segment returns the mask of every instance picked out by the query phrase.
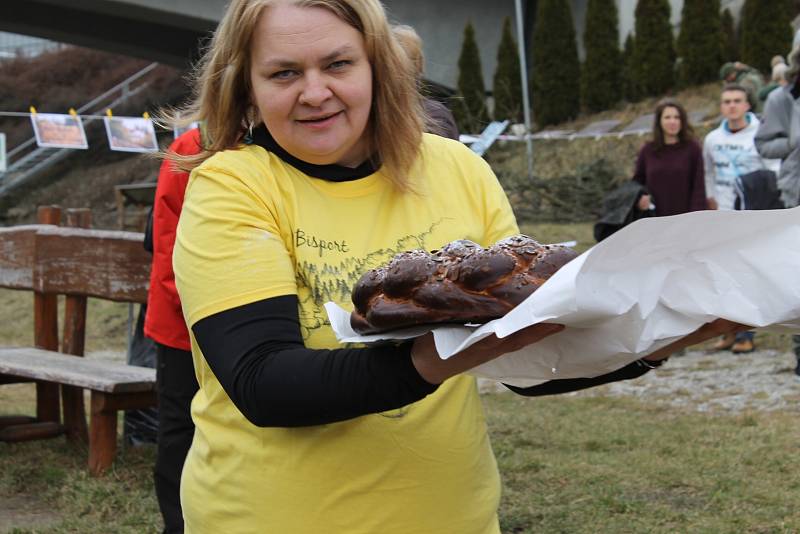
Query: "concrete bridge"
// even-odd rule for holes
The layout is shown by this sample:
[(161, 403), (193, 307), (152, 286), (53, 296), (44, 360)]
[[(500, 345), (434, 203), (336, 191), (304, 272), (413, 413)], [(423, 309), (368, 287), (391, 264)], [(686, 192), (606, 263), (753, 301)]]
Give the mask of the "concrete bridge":
[[(4, 0), (0, 4), (0, 30), (46, 38), (56, 41), (100, 49), (182, 67), (198, 56), (198, 43), (209, 36), (222, 16), (228, 0)], [(408, 24), (416, 28), (424, 41), (426, 58), (426, 78), (447, 87), (455, 87), (458, 74), (457, 63), (465, 25), (469, 20), (474, 24), (480, 48), (485, 84), (490, 88), (496, 62), (496, 56), (504, 17), (514, 17), (514, 0), (383, 0), (393, 22)], [(636, 0), (617, 0), (620, 16), (620, 43), (633, 28)], [(587, 0), (570, 0), (580, 49), (585, 16)], [(525, 24), (528, 33), (533, 26), (537, 0), (523, 0)], [(683, 0), (670, 0), (672, 7), (672, 22), (678, 26)], [(736, 14), (744, 0), (722, 0), (723, 7), (729, 6)]]
[[(0, 30), (45, 38), (53, 40), (147, 59), (183, 68), (198, 55), (198, 43), (209, 36), (222, 16), (227, 0), (5, 0), (0, 3)], [(414, 26), (424, 40), (426, 57), (426, 78), (448, 87), (455, 87), (458, 73), (457, 64), (464, 28), (469, 19), (473, 22), (482, 52), (484, 78), (490, 86), (504, 17), (514, 15), (514, 0), (491, 2), (480, 0), (384, 0), (392, 21)]]

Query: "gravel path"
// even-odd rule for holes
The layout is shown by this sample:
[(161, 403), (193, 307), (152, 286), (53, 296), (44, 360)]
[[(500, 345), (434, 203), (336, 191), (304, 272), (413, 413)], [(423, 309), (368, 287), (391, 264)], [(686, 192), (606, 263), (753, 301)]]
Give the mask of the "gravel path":
[[(631, 396), (672, 406), (704, 412), (738, 412), (750, 410), (779, 410), (800, 412), (800, 377), (794, 374), (795, 358), (793, 353), (770, 350), (760, 350), (752, 353), (737, 355), (726, 351), (711, 354), (700, 351), (688, 352), (683, 356), (674, 356), (659, 369), (652, 371), (639, 379), (619, 382), (567, 395), (584, 396)], [(125, 361), (124, 353), (112, 351), (99, 351), (90, 353), (89, 357), (114, 361)], [(481, 392), (509, 392), (507, 388), (491, 380), (478, 379)]]
[[(771, 350), (762, 350), (747, 354), (738, 355), (727, 352), (710, 354), (702, 352), (687, 352), (685, 356), (673, 357), (661, 368), (651, 372), (639, 379), (614, 383), (569, 395), (582, 396), (631, 396), (672, 406), (704, 412), (738, 412), (750, 410), (779, 410), (800, 412), (800, 377), (794, 374), (795, 358), (793, 354)], [(509, 391), (503, 387), (497, 388), (494, 382), (480, 381), (481, 391)]]

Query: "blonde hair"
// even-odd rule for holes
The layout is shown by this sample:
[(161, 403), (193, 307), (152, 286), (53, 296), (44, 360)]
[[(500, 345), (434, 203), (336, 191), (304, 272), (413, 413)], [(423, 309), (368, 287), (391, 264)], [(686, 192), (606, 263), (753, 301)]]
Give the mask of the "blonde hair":
[(164, 115), (167, 121), (180, 124), (201, 120), (205, 125), (207, 143), (202, 152), (195, 156), (165, 155), (184, 169), (190, 170), (218, 152), (239, 147), (249, 125), (260, 123), (260, 117), (252, 102), (250, 82), (251, 42), (259, 16), (265, 8), (280, 3), (306, 8), (325, 8), (362, 34), (368, 59), (372, 68), (373, 101), (367, 126), (368, 150), (383, 164), (390, 181), (401, 190), (409, 190), (408, 175), (419, 155), (423, 126), (423, 115), (418, 96), (413, 66), (390, 30), (384, 9), (378, 0), (232, 0), (211, 41), (194, 71), (194, 94), (191, 102), (184, 108)]
[(422, 41), (419, 35), (411, 26), (405, 25), (393, 25), (392, 32), (399, 43), (414, 66), (417, 77), (421, 77), (424, 71), (424, 57), (422, 49)]

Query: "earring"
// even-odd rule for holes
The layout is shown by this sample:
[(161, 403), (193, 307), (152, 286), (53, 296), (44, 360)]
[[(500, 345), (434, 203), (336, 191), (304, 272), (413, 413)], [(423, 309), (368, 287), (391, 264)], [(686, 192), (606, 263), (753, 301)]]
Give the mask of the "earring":
[(251, 118), (250, 120), (248, 120), (247, 132), (243, 138), (243, 142), (248, 145), (253, 144), (253, 134), (254, 122)]

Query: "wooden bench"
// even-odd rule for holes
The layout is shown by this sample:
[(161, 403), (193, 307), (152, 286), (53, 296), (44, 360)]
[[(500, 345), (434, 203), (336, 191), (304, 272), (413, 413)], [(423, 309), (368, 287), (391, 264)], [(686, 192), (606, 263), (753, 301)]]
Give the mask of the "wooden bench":
[[(111, 465), (115, 456), (117, 443), (117, 411), (147, 407), (155, 404), (154, 389), (155, 373), (153, 369), (132, 366), (111, 362), (97, 361), (34, 348), (12, 348), (0, 347), (0, 374), (31, 379), (42, 382), (87, 389), (91, 391), (91, 414), (88, 440), (89, 444), (89, 468), (95, 474), (101, 473)], [(43, 426), (48, 429), (52, 428), (53, 422), (29, 422), (25, 433), (25, 423), (0, 428), (0, 441), (20, 441)], [(66, 432), (64, 425), (60, 425), (62, 431)]]
[[(94, 475), (104, 472), (113, 462), (117, 444), (117, 411), (156, 406), (155, 370), (123, 364), (81, 359), (84, 351), (87, 297), (124, 302), (142, 303), (146, 301), (151, 256), (142, 249), (142, 234), (137, 233), (88, 229), (90, 218), (89, 210), (67, 210), (67, 227), (56, 226), (61, 218), (60, 209), (52, 207), (39, 208), (39, 221), (45, 224), (0, 228), (0, 287), (34, 291), (34, 348), (0, 347), (0, 383), (36, 382), (36, 416), (0, 416), (0, 441), (21, 441), (56, 437), (65, 434), (70, 442), (89, 443), (89, 468)], [(62, 340), (59, 348), (58, 324), (58, 295), (65, 295)], [(87, 430), (83, 394), (84, 388), (91, 392), (91, 421)]]

